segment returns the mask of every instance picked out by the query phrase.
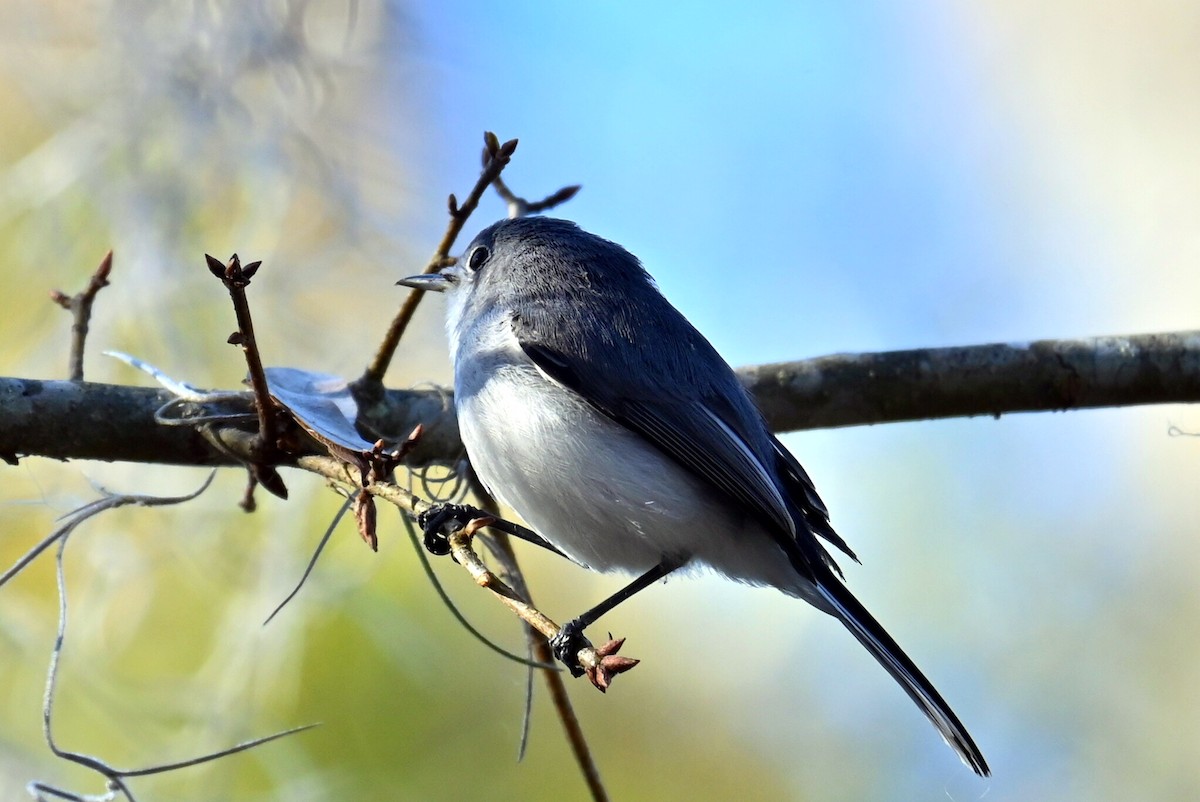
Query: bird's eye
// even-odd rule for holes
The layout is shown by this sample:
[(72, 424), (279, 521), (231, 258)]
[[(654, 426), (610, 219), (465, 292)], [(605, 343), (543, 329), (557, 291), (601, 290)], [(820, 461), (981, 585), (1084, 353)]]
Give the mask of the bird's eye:
[(473, 271), (479, 271), (490, 257), (490, 252), (488, 248), (484, 246), (477, 246), (471, 253), (468, 258), (468, 267)]

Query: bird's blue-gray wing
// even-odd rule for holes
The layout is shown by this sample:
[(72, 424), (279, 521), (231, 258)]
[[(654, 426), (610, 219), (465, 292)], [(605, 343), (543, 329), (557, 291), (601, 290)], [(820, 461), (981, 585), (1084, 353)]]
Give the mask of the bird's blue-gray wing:
[[(748, 424), (722, 398), (695, 392), (672, 392), (671, 377), (657, 377), (663, 381), (657, 393), (637, 392), (637, 383), (628, 379), (633, 370), (617, 375), (612, 364), (600, 359), (585, 366), (516, 324), (515, 329), (521, 348), (545, 375), (574, 392), (607, 417), (637, 433), (683, 467), (702, 478), (753, 512), (801, 564), (801, 570), (814, 562), (829, 563), (828, 557), (816, 542), (807, 526), (799, 532), (797, 519), (809, 505), (805, 501), (798, 505), (786, 497), (775, 475), (766, 466), (745, 430)], [(821, 534), (832, 533), (825, 518)], [(822, 505), (816, 517), (826, 516)], [(839, 546), (842, 540), (833, 534)]]

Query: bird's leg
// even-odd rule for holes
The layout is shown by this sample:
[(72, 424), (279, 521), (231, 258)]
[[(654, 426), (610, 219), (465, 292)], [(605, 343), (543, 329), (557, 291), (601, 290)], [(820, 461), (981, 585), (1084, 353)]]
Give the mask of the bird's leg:
[(564, 624), (549, 642), (554, 655), (566, 666), (573, 676), (578, 677), (585, 673), (577, 658), (578, 651), (591, 645), (582, 632), (606, 613), (642, 590), (662, 579), (683, 565), (684, 561), (676, 558), (664, 558), (661, 562), (600, 603), (576, 618)]
[(417, 515), (417, 522), (424, 534), (424, 544), (427, 550), (436, 555), (443, 556), (450, 553), (448, 536), (455, 531), (463, 528), (472, 520), (478, 518), (493, 518), (494, 522), (488, 526), (525, 541), (541, 547), (561, 556), (565, 556), (562, 552), (535, 532), (527, 528), (503, 519), (498, 519), (484, 511), (468, 505), (454, 504), (438, 504)]

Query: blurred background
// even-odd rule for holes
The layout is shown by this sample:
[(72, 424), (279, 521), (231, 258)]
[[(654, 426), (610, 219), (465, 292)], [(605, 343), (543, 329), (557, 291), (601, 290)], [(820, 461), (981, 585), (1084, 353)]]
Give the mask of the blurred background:
[[(90, 380), (144, 384), (148, 379), (99, 353), (125, 349), (198, 386), (236, 388), (245, 370), (241, 355), (223, 342), (234, 324), (226, 295), (203, 267), (203, 253), (266, 261), (250, 292), (265, 361), (356, 377), (404, 294), (392, 282), (421, 268), (442, 234), (447, 193), (465, 194), (476, 177), (483, 130), (521, 139), (507, 182), (532, 199), (574, 182), (585, 188), (561, 213), (638, 253), (666, 293), (734, 365), (856, 351), (1197, 328), (1200, 254), (1200, 7), (1177, 3), (918, 2), (910, 4), (712, 3), (689, 13), (645, 3), (547, 4), (101, 0), (85, 4), (8, 0), (0, 19), (0, 375), (64, 378), (70, 321), (47, 292), (79, 290), (109, 247), (116, 251), (113, 283), (97, 301), (86, 367)], [(847, 567), (849, 584), (937, 684), (984, 749), (996, 776), (980, 781), (963, 768), (892, 681), (835, 622), (786, 597), (705, 577), (651, 589), (603, 621), (644, 663), (603, 698), (575, 682), (573, 694), (608, 788), (616, 799), (1180, 799), (1200, 796), (1200, 552), (1194, 478), (1200, 444), (1169, 429), (1200, 430), (1200, 412), (1189, 407), (1154, 407), (852, 428), (788, 435), (863, 565)], [(237, 510), (244, 475), (225, 470), (205, 496), (183, 508), (117, 511), (83, 525), (65, 555), (72, 610), (55, 718), (59, 744), (128, 767), (178, 760), (305, 722), (322, 727), (220, 762), (131, 783), (141, 799), (580, 799), (586, 794), (539, 682), (528, 756), (516, 763), (525, 673), (480, 647), (451, 620), (425, 579), (395, 515), (385, 513), (378, 555), (343, 526), (299, 598), (266, 628), (260, 622), (293, 586), (339, 501), (319, 480), (289, 473), (290, 502), (262, 495), (256, 515)], [(49, 554), (0, 592), (0, 796), (16, 799), (31, 778), (98, 793), (98, 778), (51, 757), (40, 736), (40, 699), (58, 611)], [(32, 460), (0, 469), (0, 558), (8, 566), (101, 484), (120, 491), (180, 493), (200, 484), (203, 470)], [(622, 584), (522, 550), (538, 602), (558, 619), (573, 616)], [(391, 386), (449, 381), (438, 299), (429, 300), (388, 379)], [(468, 615), (499, 642), (520, 649), (519, 629), (453, 565), (437, 570)], [(467, 226), (472, 232), (504, 213), (493, 195)]]

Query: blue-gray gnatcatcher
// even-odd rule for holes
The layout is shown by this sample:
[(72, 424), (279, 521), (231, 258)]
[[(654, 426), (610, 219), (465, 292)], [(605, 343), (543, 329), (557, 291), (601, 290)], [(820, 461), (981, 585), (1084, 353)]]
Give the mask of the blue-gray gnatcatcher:
[(521, 218), (497, 222), (480, 233), (456, 264), (436, 273), (402, 280), (408, 287), (446, 292), (458, 421), (470, 461), (485, 486), (557, 549), (576, 562), (599, 571), (626, 571), (640, 575), (631, 585), (566, 626), (554, 644), (560, 657), (569, 656), (571, 639), (616, 604), (681, 567), (708, 567), (745, 584), (772, 586), (838, 618), (900, 684), (959, 755), (978, 775), (990, 774), (986, 761), (960, 721), (927, 678), (839, 580), (840, 571), (818, 537), (857, 559), (829, 524), (828, 513), (807, 473), (768, 428), (747, 391), (709, 342), (661, 295), (637, 259), (624, 249), (560, 219)]

